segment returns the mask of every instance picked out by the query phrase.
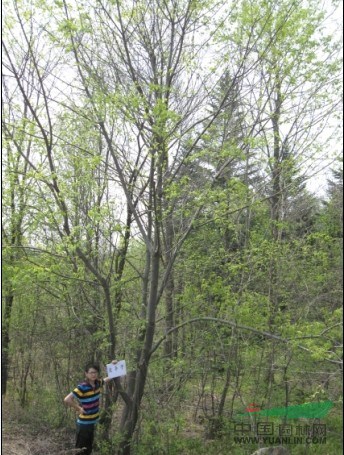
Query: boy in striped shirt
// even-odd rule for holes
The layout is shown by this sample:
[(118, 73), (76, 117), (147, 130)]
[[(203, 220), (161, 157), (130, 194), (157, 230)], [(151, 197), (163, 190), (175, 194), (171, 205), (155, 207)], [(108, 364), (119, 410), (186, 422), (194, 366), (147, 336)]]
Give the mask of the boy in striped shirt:
[[(102, 385), (112, 379), (107, 377), (102, 379), (99, 376), (100, 370), (98, 364), (90, 362), (85, 366), (85, 381), (81, 382), (73, 391), (64, 398), (64, 402), (69, 406), (73, 408), (78, 412), (77, 429), (76, 448), (84, 449), (81, 453), (84, 455), (90, 455), (92, 451), (95, 425), (99, 420), (99, 404)], [(113, 360), (112, 363), (116, 364), (117, 360)]]

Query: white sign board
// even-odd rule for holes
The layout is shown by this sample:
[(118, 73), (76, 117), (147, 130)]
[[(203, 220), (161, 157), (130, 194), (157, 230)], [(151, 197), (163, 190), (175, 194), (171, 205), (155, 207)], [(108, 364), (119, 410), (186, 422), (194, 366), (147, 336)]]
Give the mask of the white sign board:
[(126, 365), (125, 360), (121, 360), (115, 364), (111, 363), (106, 365), (107, 373), (108, 377), (112, 379), (113, 378), (114, 378), (126, 375)]

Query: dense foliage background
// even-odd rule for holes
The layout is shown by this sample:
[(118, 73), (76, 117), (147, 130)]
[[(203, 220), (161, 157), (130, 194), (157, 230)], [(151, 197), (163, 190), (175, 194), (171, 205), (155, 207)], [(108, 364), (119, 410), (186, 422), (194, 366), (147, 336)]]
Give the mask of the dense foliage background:
[[(268, 408), (331, 400), (335, 405), (325, 420), (327, 427), (326, 453), (342, 453), (341, 424), (342, 325), (343, 177), (340, 144), (341, 45), (336, 40), (331, 16), (338, 4), (326, 1), (322, 11), (317, 1), (280, 0), (238, 1), (173, 0), (24, 1), (14, 0), (4, 5), (3, 76), (2, 376), (2, 393), (19, 402), (32, 424), (54, 427), (73, 426), (74, 416), (63, 404), (63, 398), (81, 378), (85, 362), (94, 359), (104, 365), (113, 358), (127, 360), (128, 375), (106, 390), (102, 401), (104, 410), (98, 438), (99, 454), (251, 454), (260, 444), (235, 445), (232, 428), (250, 403)], [(291, 446), (292, 454), (324, 454), (324, 445), (302, 444)], [(327, 185), (320, 191), (327, 168)]]

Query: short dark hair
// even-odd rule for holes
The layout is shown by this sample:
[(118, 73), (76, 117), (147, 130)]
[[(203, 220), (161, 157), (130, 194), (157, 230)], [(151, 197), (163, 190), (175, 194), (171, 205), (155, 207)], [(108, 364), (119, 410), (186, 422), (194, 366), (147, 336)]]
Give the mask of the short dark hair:
[(94, 362), (88, 362), (85, 366), (85, 372), (86, 372), (90, 371), (88, 370), (92, 368), (96, 370), (97, 370), (98, 373), (100, 373), (100, 367), (98, 363)]

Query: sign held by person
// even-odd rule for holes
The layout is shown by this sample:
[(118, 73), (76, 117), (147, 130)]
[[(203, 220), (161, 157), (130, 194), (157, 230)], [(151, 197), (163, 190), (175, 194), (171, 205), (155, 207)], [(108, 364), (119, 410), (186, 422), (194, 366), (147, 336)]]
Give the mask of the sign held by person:
[(125, 360), (120, 360), (122, 361), (119, 361), (115, 364), (111, 363), (106, 365), (107, 373), (108, 377), (111, 379), (122, 376), (126, 375), (126, 365)]

